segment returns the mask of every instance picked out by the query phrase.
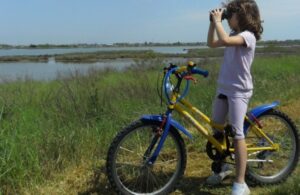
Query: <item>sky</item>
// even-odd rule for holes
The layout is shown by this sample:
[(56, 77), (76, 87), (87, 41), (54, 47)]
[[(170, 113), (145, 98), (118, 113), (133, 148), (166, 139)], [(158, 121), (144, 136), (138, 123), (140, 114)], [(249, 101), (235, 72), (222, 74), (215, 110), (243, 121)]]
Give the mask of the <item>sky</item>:
[[(118, 42), (140, 43), (145, 42), (205, 42), (209, 25), (208, 14), (209, 10), (216, 8), (221, 6), (222, 0), (0, 0), (0, 44), (22, 45), (35, 44), (68, 44), (87, 43), (110, 44)], [(264, 29), (263, 40), (277, 40), (300, 39), (300, 0), (257, 0), (261, 15), (264, 21), (263, 25)], [(226, 20), (223, 25), (227, 26)]]

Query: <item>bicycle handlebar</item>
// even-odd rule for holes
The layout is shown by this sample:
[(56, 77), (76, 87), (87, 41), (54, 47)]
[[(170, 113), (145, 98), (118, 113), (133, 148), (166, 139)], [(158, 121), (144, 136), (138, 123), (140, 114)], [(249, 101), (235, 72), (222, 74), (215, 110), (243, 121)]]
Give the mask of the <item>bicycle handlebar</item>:
[(209, 74), (209, 72), (205, 70), (202, 70), (199, 68), (194, 67), (191, 72), (193, 73), (191, 74), (199, 74), (205, 77), (207, 77)]
[[(189, 62), (189, 64), (185, 66), (179, 67), (174, 67), (171, 69), (169, 69), (164, 78), (163, 85), (164, 92), (167, 98), (168, 103), (170, 104), (178, 102), (180, 100), (186, 96), (188, 92), (190, 81), (194, 79), (191, 77), (187, 77), (190, 79), (185, 78), (185, 76), (189, 76), (193, 74), (197, 74), (207, 77), (209, 73), (208, 71), (195, 67), (196, 66), (193, 62)], [(172, 90), (173, 93), (174, 91), (179, 92), (179, 90), (181, 83), (182, 79), (186, 79), (187, 81), (183, 94), (178, 97), (176, 101), (177, 102), (171, 102), (169, 95), (169, 94)], [(175, 87), (175, 89), (170, 82), (170, 78), (171, 74), (175, 74), (177, 79), (177, 83)]]
[(198, 74), (203, 76), (206, 77), (209, 75), (209, 72), (205, 70), (203, 70), (199, 68), (195, 67), (195, 63), (193, 66), (186, 65), (186, 66), (179, 67), (175, 67), (168, 71), (169, 75), (167, 76), (170, 76), (170, 74), (181, 74), (181, 76), (184, 76), (194, 74)]
[(192, 74), (199, 74), (205, 77), (207, 77), (209, 74), (209, 72), (205, 70), (203, 70), (199, 68), (195, 67), (195, 63), (193, 66), (188, 65), (184, 66), (177, 68), (179, 67), (176, 67), (170, 70), (170, 72), (171, 70), (173, 75), (175, 73), (180, 74), (182, 73), (185, 72), (187, 73), (183, 75)]

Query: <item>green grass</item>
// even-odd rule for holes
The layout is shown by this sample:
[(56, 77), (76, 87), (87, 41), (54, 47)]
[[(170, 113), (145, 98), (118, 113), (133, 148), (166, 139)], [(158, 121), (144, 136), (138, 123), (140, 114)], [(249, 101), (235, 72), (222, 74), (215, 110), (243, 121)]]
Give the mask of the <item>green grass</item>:
[[(139, 66), (122, 72), (115, 72), (109, 69), (99, 72), (91, 70), (88, 76), (72, 75), (67, 78), (50, 82), (40, 82), (29, 80), (22, 82), (18, 81), (0, 84), (0, 181), (1, 187), (0, 194), (19, 193), (20, 188), (34, 186), (52, 178), (54, 174), (73, 164), (87, 160), (105, 159), (108, 146), (118, 131), (132, 121), (139, 118), (143, 114), (154, 114), (164, 112), (165, 108), (160, 106), (160, 102), (156, 92), (156, 84), (157, 74), (164, 67), (159, 58), (146, 66), (143, 61), (139, 61)], [(279, 57), (257, 57), (253, 65), (253, 73), (255, 84), (255, 90), (250, 106), (270, 102), (274, 100), (279, 100), (284, 103), (300, 97), (300, 73), (299, 56), (283, 56)], [(190, 100), (210, 116), (211, 106), (215, 93), (216, 82), (219, 66), (219, 61), (206, 61), (204, 66), (203, 62), (198, 62), (202, 68), (210, 71), (210, 75), (207, 79), (199, 78), (199, 83), (192, 86)]]

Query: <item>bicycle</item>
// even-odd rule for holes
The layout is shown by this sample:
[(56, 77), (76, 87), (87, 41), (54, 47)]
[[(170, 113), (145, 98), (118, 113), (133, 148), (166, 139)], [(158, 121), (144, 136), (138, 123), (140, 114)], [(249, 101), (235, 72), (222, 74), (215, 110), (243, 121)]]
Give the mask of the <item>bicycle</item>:
[[(225, 125), (214, 124), (210, 118), (186, 100), (184, 99), (188, 93), (189, 86), (191, 81), (195, 81), (194, 74), (198, 74), (207, 77), (209, 72), (197, 67), (192, 61), (187, 65), (179, 67), (171, 64), (169, 67), (164, 68), (164, 75), (162, 87), (167, 103), (167, 110), (164, 114), (156, 115), (145, 115), (119, 132), (112, 142), (108, 151), (106, 166), (108, 179), (113, 189), (120, 194), (167, 194), (175, 190), (177, 183), (184, 174), (187, 158), (185, 143), (181, 135), (184, 135), (192, 139), (191, 133), (186, 129), (179, 122), (172, 118), (172, 112), (177, 111), (187, 122), (193, 126), (207, 139), (206, 152), (209, 158), (213, 160), (211, 169), (216, 172), (221, 172), (221, 162), (228, 158), (232, 161), (234, 160), (234, 153), (233, 138), (234, 134), (229, 125)], [(248, 155), (246, 177), (249, 180), (257, 184), (276, 184), (286, 179), (293, 171), (297, 165), (299, 156), (299, 143), (298, 132), (294, 123), (287, 115), (275, 108), (280, 104), (276, 100), (275, 102), (257, 107), (248, 112), (245, 118), (244, 127), (244, 131), (246, 138)], [(207, 123), (212, 128), (218, 129), (220, 133), (213, 134), (204, 127), (201, 122)], [(182, 95), (181, 92), (182, 81), (186, 82)], [(175, 79), (176, 84), (171, 81)]]

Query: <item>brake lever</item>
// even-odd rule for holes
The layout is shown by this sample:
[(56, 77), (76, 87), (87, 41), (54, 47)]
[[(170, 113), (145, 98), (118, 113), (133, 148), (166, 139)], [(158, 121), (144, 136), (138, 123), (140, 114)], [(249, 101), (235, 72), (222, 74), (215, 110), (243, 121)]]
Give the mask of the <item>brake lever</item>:
[(199, 81), (191, 75), (187, 75), (183, 77), (184, 79), (188, 80), (192, 80), (194, 84), (195, 84)]

